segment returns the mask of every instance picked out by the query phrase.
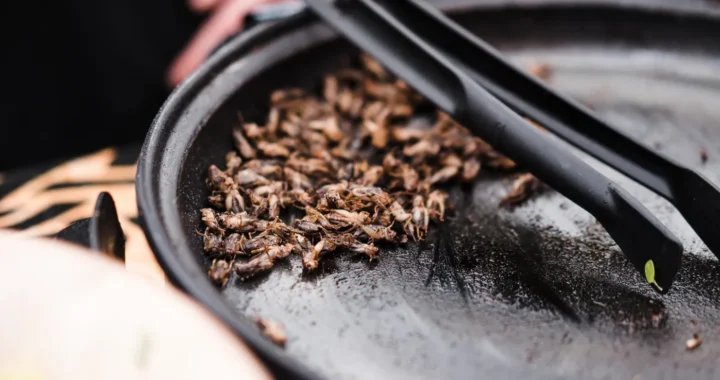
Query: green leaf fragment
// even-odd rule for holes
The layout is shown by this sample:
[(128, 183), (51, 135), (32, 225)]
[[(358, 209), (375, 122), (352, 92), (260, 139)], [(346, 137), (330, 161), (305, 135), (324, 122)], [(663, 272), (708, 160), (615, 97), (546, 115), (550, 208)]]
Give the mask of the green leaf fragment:
[(661, 291), (663, 290), (661, 286), (655, 281), (655, 270), (654, 263), (652, 260), (648, 260), (646, 263), (644, 268), (645, 272), (645, 276), (648, 282), (648, 283), (653, 284)]

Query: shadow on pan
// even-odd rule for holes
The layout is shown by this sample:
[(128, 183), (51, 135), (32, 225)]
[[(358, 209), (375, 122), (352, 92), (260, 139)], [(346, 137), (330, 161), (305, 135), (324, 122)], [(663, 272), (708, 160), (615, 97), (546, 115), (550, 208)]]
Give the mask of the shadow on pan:
[[(715, 377), (720, 347), (714, 340), (720, 332), (719, 288), (720, 268), (674, 209), (644, 189), (588, 158), (593, 164), (644, 202), (683, 242), (687, 251), (674, 290), (663, 298), (649, 291), (599, 225), (579, 208), (551, 191), (510, 212), (496, 206), (509, 187), (511, 179), (485, 174), (470, 188), (451, 188), (451, 201), (461, 213), (434, 229), (425, 242), (383, 252), (377, 264), (346, 256), (327, 257), (316, 273), (303, 275), (299, 261), (292, 257), (268, 275), (249, 282), (232, 281), (221, 293), (205, 278), (197, 210), (206, 204), (205, 172), (210, 163), (220, 164), (231, 147), (230, 131), (239, 109), (248, 120), (262, 121), (270, 91), (293, 85), (317, 90), (322, 75), (347, 63), (347, 57), (358, 52), (308, 15), (303, 15), (271, 25), (261, 25), (229, 42), (171, 96), (159, 114), (145, 142), (138, 172), (138, 199), (145, 230), (156, 255), (174, 283), (205, 304), (251, 346), (279, 378), (466, 378), (470, 377), (533, 378), (633, 378)], [(719, 182), (720, 156), (720, 77), (720, 47), (712, 39), (720, 33), (720, 20), (716, 16), (648, 6), (628, 7), (610, 4), (568, 5), (540, 2), (533, 5), (454, 7), (457, 19), (522, 65), (540, 61), (551, 66), (550, 84), (594, 108), (602, 117)], [(264, 316), (283, 322), (290, 339), (284, 351), (268, 343), (244, 316)], [(690, 353), (684, 341), (696, 333), (705, 338), (701, 347)], [(709, 160), (703, 164), (698, 150), (707, 149)]]

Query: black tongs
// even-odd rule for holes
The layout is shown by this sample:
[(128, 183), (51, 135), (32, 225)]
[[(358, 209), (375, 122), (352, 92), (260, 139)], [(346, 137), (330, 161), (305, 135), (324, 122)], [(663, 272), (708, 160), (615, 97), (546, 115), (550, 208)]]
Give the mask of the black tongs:
[(579, 104), (557, 93), (539, 81), (506, 62), (496, 50), (451, 20), (435, 8), (422, 1), (414, 0), (397, 0), (384, 2), (399, 22), (409, 25), (423, 26), (412, 30), (427, 41), (440, 48), (445, 53), (465, 65), (466, 72), (492, 94), (519, 113), (534, 120), (565, 140), (645, 186), (672, 203), (713, 253), (720, 258), (720, 189), (702, 175), (652, 150), (599, 119)]
[[(564, 123), (584, 123), (577, 115), (594, 120), (593, 128), (612, 129), (533, 79), (518, 72), (485, 45), (428, 5), (418, 0), (304, 0), (311, 10), (349, 40), (375, 58), (388, 69), (475, 134), (528, 170), (541, 180), (589, 212), (602, 224), (634, 266), (658, 292), (665, 293), (670, 289), (681, 262), (682, 246), (678, 239), (631, 195), (577, 157), (549, 135), (532, 126), (502, 101), (583, 148), (588, 145), (590, 153), (620, 159), (608, 159), (611, 165), (627, 163), (631, 176), (637, 173), (655, 173), (664, 161), (646, 150), (639, 151), (631, 140), (619, 134), (594, 139), (603, 132), (591, 131), (584, 135)], [(633, 152), (622, 152), (630, 158), (614, 153), (616, 137)], [(555, 116), (566, 112), (572, 111), (573, 118)], [(634, 160), (636, 154), (653, 160)], [(651, 165), (652, 172), (645, 169), (643, 165)], [(640, 182), (653, 184), (651, 179)]]

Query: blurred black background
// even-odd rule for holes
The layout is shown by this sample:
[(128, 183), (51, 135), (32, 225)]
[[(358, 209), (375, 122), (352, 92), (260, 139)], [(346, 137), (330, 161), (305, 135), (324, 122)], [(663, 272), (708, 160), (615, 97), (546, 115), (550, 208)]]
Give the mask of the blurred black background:
[(1, 71), (3, 75), (0, 105), (0, 171), (44, 161), (50, 158), (68, 157), (88, 152), (107, 146), (142, 141), (153, 117), (171, 90), (165, 83), (166, 70), (175, 56), (190, 39), (202, 17), (192, 12), (183, 0), (134, 0), (112, 1), (82, 0), (5, 0), (2, 7), (3, 22)]

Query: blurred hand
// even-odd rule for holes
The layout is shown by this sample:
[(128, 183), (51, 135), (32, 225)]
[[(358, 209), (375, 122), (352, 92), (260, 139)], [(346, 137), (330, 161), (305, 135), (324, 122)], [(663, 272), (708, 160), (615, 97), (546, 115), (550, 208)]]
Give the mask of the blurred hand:
[(257, 6), (269, 3), (281, 2), (283, 0), (188, 0), (190, 8), (198, 12), (210, 12), (209, 16), (203, 25), (198, 29), (193, 38), (186, 46), (173, 63), (170, 68), (167, 79), (170, 85), (174, 87), (201, 64), (212, 50), (226, 38), (241, 30), (243, 18)]

